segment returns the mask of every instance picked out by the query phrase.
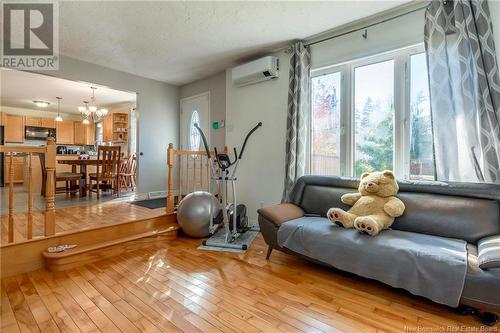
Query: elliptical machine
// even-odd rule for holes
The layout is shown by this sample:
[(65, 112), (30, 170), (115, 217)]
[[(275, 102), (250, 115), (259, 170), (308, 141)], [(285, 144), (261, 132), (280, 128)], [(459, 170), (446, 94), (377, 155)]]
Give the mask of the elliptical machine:
[[(236, 194), (236, 173), (238, 165), (243, 155), (248, 139), (263, 124), (260, 121), (246, 136), (241, 149), (238, 155), (237, 149), (233, 147), (234, 155), (234, 160), (231, 160), (228, 154), (222, 153), (218, 153), (216, 148), (214, 148), (215, 156), (215, 163), (213, 163), (211, 153), (207, 143), (206, 137), (202, 130), (197, 123), (193, 125), (200, 133), (209, 162), (211, 171), (210, 192), (214, 197), (214, 202), (216, 199), (214, 193), (216, 184), (219, 183), (221, 196), (220, 200), (222, 209), (217, 216), (214, 216), (215, 207), (210, 208), (211, 214), (210, 219), (209, 230), (210, 238), (202, 243), (204, 246), (211, 247), (228, 248), (246, 250), (248, 245), (237, 242), (238, 238), (247, 231), (252, 230), (248, 226), (248, 218), (246, 214), (246, 206), (241, 204), (237, 205)], [(232, 199), (232, 203), (228, 204), (227, 187), (227, 183), (231, 183)], [(217, 237), (223, 232), (222, 237)]]

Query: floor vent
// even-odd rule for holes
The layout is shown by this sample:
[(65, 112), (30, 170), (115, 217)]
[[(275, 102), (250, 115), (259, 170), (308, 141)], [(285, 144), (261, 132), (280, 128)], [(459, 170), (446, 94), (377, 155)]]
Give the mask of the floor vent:
[(149, 192), (149, 199), (166, 198), (167, 196), (167, 191), (152, 191), (154, 192)]

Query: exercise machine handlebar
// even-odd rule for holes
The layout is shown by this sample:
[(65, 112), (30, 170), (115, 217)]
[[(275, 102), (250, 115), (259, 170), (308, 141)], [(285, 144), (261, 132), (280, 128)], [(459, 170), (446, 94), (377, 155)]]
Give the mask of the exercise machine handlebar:
[(249, 138), (258, 128), (262, 126), (262, 122), (259, 122), (247, 135), (245, 138), (242, 148), (239, 155), (238, 159), (241, 159), (246, 145)]
[[(249, 138), (258, 128), (262, 126), (262, 122), (259, 122), (246, 136), (241, 150), (239, 156), (238, 155), (237, 150), (238, 149), (234, 148), (233, 149), (235, 156), (235, 160), (230, 163), (230, 165), (234, 164), (238, 160), (242, 158), (247, 142)], [(199, 132), (202, 138), (202, 141), (206, 152), (209, 159), (211, 158), (210, 150), (204, 133), (197, 123), (195, 123), (194, 126)], [(215, 147), (214, 150), (216, 157), (218, 156), (217, 150)], [(221, 163), (218, 160), (219, 164)]]
[[(196, 129), (200, 132), (202, 138), (203, 144), (207, 154), (208, 159), (210, 160), (211, 158), (210, 150), (208, 146), (206, 138), (203, 132), (199, 126), (198, 123), (195, 123), (194, 125)], [(217, 156), (217, 153), (216, 154)]]

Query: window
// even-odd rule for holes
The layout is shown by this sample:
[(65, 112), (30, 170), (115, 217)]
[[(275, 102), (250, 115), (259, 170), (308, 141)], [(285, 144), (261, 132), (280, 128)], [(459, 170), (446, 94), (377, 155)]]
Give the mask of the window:
[(434, 179), (434, 170), (432, 128), (426, 58), (422, 45), (419, 45), (312, 71), (311, 88), (312, 107), (311, 128), (311, 174), (351, 176), (359, 177), (363, 172), (388, 169), (394, 171), (399, 178), (430, 180)]
[(393, 169), (393, 141), (394, 102), (393, 98), (394, 84), (394, 61), (391, 60), (378, 63), (357, 67), (354, 70), (354, 93), (355, 161), (355, 176), (358, 177), (364, 172), (370, 172), (378, 170)]
[(197, 150), (199, 149), (201, 137), (199, 131), (195, 128), (194, 124), (199, 124), (200, 120), (199, 115), (197, 110), (193, 110), (191, 116), (188, 134), (189, 132), (189, 149), (192, 150)]
[(430, 102), (427, 71), (427, 66), (425, 53), (421, 53), (410, 56), (411, 71), (410, 76), (410, 110), (411, 114), (410, 119), (410, 136), (411, 140), (410, 151), (410, 179), (434, 180), (434, 174), (433, 146), (432, 135), (432, 126), (430, 110)]
[(326, 75), (316, 77), (312, 79), (312, 128), (311, 169), (313, 174), (319, 174), (323, 173), (332, 174), (339, 174), (340, 170), (340, 103), (341, 73), (337, 72)]

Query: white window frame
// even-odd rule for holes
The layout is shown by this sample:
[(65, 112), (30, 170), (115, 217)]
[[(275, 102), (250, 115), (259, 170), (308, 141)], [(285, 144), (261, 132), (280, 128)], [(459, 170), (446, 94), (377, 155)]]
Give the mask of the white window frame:
[[(311, 79), (316, 77), (340, 72), (341, 76), (340, 109), (340, 176), (353, 177), (355, 164), (355, 133), (354, 114), (355, 110), (354, 95), (355, 84), (354, 79), (354, 72), (356, 68), (390, 60), (394, 60), (394, 120), (393, 165), (396, 176), (403, 179), (410, 179), (410, 114), (411, 107), (410, 102), (410, 85), (411, 81), (410, 74), (410, 62), (411, 56), (425, 51), (423, 43), (415, 45), (334, 65), (311, 70)], [(312, 130), (312, 115), (310, 127)]]

